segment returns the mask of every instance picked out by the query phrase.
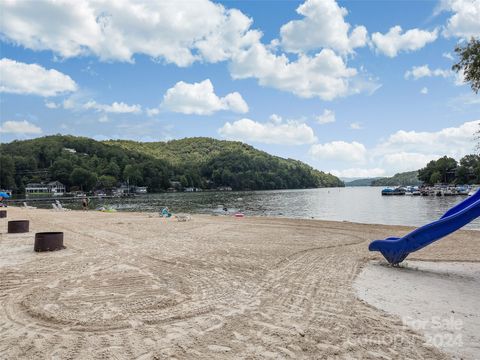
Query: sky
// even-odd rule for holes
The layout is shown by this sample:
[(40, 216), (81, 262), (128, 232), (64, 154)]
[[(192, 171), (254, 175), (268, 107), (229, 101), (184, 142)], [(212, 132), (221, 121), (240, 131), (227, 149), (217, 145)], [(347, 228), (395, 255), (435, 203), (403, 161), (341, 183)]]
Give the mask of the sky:
[(7, 142), (61, 133), (103, 139), (130, 139), (140, 141), (164, 141), (196, 136), (242, 141), (275, 155), (301, 160), (316, 168), (345, 178), (386, 176), (423, 167), (429, 161), (445, 155), (458, 159), (475, 151), (474, 133), (480, 128), (480, 99), (451, 67), (458, 59), (454, 51), (455, 46), (480, 35), (480, 0), (410, 1), (345, 1), (323, 0), (291, 1), (133, 1), (129, 0), (29, 1), (4, 0), (1, 4), (0, 43), (0, 142)]

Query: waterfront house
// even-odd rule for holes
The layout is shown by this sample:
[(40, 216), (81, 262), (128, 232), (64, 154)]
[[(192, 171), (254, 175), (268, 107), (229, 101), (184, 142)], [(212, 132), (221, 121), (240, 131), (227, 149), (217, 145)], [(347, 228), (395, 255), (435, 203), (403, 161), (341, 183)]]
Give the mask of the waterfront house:
[(42, 182), (40, 183), (28, 183), (25, 187), (25, 193), (28, 197), (28, 195), (55, 195), (53, 196), (62, 195), (65, 193), (65, 186), (59, 181), (52, 181), (46, 184)]
[(63, 195), (66, 190), (64, 185), (58, 181), (51, 181), (53, 182), (46, 183), (40, 182), (42, 183), (28, 183), (25, 188), (25, 192), (27, 196), (30, 195)]
[(25, 188), (26, 195), (35, 194), (49, 194), (49, 189), (47, 185), (48, 184), (40, 183), (28, 183)]
[(47, 185), (51, 193), (55, 196), (59, 196), (63, 195), (66, 191), (66, 189), (64, 185), (61, 182), (57, 181), (52, 181), (54, 182), (49, 182)]

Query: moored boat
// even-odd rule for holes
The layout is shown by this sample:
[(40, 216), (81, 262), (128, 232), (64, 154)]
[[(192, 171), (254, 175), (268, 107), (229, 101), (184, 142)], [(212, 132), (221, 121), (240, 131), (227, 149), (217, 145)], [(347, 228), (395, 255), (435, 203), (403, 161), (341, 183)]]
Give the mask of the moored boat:
[(400, 187), (395, 187), (397, 188), (387, 188), (383, 189), (381, 193), (386, 196), (395, 195), (405, 195), (406, 191), (404, 188)]

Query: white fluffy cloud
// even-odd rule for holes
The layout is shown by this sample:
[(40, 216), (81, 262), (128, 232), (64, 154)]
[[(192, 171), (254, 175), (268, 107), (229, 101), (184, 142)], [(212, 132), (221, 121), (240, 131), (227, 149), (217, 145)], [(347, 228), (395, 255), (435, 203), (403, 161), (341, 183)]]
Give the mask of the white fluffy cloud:
[(207, 0), (187, 1), (105, 1), (83, 0), (75, 1), (75, 11), (72, 11), (72, 2), (64, 0), (57, 1), (51, 0), (40, 1), (28, 0), (10, 0), (2, 3), (2, 20), (0, 30), (4, 37), (17, 44), (36, 50), (51, 50), (65, 58), (91, 54), (97, 56), (102, 60), (132, 61), (134, 54), (143, 54), (182, 66), (187, 66), (197, 60), (218, 61), (228, 58), (232, 49), (240, 48), (259, 38), (258, 32), (248, 30), (252, 21), (238, 10), (227, 10), (221, 5)]
[(335, 114), (335, 112), (331, 110), (327, 109), (325, 109), (323, 113), (320, 115), (316, 117), (316, 119), (317, 123), (321, 124), (321, 125), (329, 123), (332, 123), (336, 121)]
[(479, 129), (480, 120), (462, 123), (459, 127), (451, 127), (432, 132), (427, 132), (409, 131), (401, 130), (389, 136), (386, 141), (380, 144), (375, 150), (376, 154), (384, 156), (388, 154), (409, 153), (415, 153), (434, 156), (438, 154), (451, 156), (457, 159), (473, 151), (475, 144), (474, 135)]
[(159, 114), (160, 113), (160, 109), (156, 108), (147, 108), (146, 111), (147, 115), (150, 116), (155, 116)]
[(279, 124), (283, 121), (283, 119), (280, 115), (276, 114), (271, 114), (269, 118), (271, 122), (278, 125)]
[(366, 147), (362, 144), (355, 141), (351, 142), (339, 141), (335, 141), (322, 144), (315, 144), (311, 147), (309, 152), (314, 158), (319, 159), (334, 160), (346, 162), (363, 163), (366, 159), (367, 151)]
[(384, 155), (380, 161), (382, 166), (387, 169), (394, 169), (394, 173), (415, 170), (419, 169), (425, 166), (429, 161), (437, 159), (444, 155), (435, 154), (433, 153), (427, 154), (415, 152), (400, 152), (396, 153), (389, 153)]
[(442, 57), (446, 58), (446, 59), (454, 61), (452, 60), (454, 60), (454, 56), (449, 52), (444, 52), (443, 54), (442, 52)]
[(249, 111), (248, 106), (240, 94), (236, 92), (228, 94), (224, 97), (219, 97), (215, 94), (213, 86), (209, 78), (201, 82), (192, 84), (181, 81), (177, 83), (165, 93), (161, 107), (170, 111), (186, 114), (209, 115), (221, 110), (228, 110), (239, 113), (245, 113)]
[(350, 32), (351, 25), (346, 22), (344, 18), (348, 13), (346, 9), (338, 5), (335, 0), (308, 0), (296, 9), (297, 13), (305, 17), (300, 20), (293, 20), (282, 26), (280, 30), (281, 38), (281, 44), (286, 51), (303, 53), (308, 51), (327, 47), (343, 53), (348, 53), (352, 52), (354, 48), (365, 46), (367, 42), (367, 29), (363, 26), (357, 26)]
[(335, 141), (324, 144), (313, 144), (309, 153), (316, 159), (322, 161), (322, 167), (329, 166), (328, 164), (334, 164), (330, 172), (340, 177), (365, 177), (390, 176), (399, 172), (417, 170), (423, 167), (430, 161), (445, 155), (452, 157), (458, 160), (464, 156), (473, 153), (475, 148), (475, 134), (480, 128), (480, 120), (463, 123), (458, 126), (445, 128), (437, 131), (424, 132), (400, 130), (392, 134), (386, 139), (371, 147), (366, 148), (363, 144), (356, 142)]
[(219, 134), (226, 139), (269, 144), (301, 145), (314, 143), (317, 139), (315, 136), (312, 128), (305, 124), (297, 121), (277, 122), (271, 121), (266, 123), (262, 123), (249, 119), (245, 118), (232, 123), (228, 122), (219, 130)]
[(361, 130), (363, 128), (361, 123), (359, 122), (352, 122), (354, 123), (350, 123), (349, 127), (351, 128), (349, 129), (356, 130)]
[(87, 100), (86, 94), (79, 91), (67, 97), (61, 102), (46, 101), (45, 106), (50, 109), (58, 109), (62, 108), (68, 110), (79, 111), (77, 112), (93, 110), (97, 112), (117, 114), (139, 114), (143, 112), (141, 105), (136, 104), (130, 105), (123, 102), (119, 102), (115, 101), (110, 104), (105, 104), (99, 103), (93, 99)]
[(56, 103), (52, 101), (46, 101), (45, 104), (46, 107), (50, 109), (55, 109), (59, 108), (59, 104)]
[(412, 29), (402, 33), (402, 28), (398, 25), (389, 29), (389, 30), (385, 35), (378, 32), (372, 34), (372, 41), (375, 46), (377, 51), (389, 57), (396, 57), (398, 53), (403, 51), (406, 52), (418, 50), (422, 48), (427, 44), (436, 40), (438, 35), (438, 30), (428, 31), (417, 29)]
[(454, 74), (449, 70), (437, 69), (431, 70), (428, 65), (423, 65), (421, 66), (414, 66), (409, 70), (405, 72), (405, 78), (408, 79), (414, 79), (416, 80), (420, 78), (427, 77), (441, 77), (446, 78), (451, 76)]
[(371, 92), (377, 89), (378, 85), (373, 82), (367, 82), (358, 81), (357, 70), (353, 68), (349, 68), (341, 57), (337, 55), (330, 49), (324, 49), (312, 57), (300, 54), (298, 60), (292, 62), (284, 55), (277, 55), (268, 50), (263, 44), (257, 43), (246, 50), (239, 52), (233, 57), (230, 66), (231, 75), (234, 79), (257, 78), (260, 84), (293, 93), (300, 97), (307, 98), (318, 97), (324, 100), (332, 100), (336, 98), (364, 91)]
[(53, 69), (48, 70), (37, 64), (29, 64), (18, 62), (14, 60), (4, 58), (0, 60), (0, 92), (19, 94), (32, 94), (46, 97), (59, 95), (63, 93), (75, 91), (77, 87), (76, 83), (67, 75)]
[[(0, 30), (2, 38), (34, 50), (50, 50), (64, 58), (87, 55), (94, 55), (105, 61), (134, 61), (135, 54), (144, 54), (160, 62), (173, 63), (179, 66), (188, 66), (196, 61), (209, 62), (228, 61), (232, 77), (236, 79), (257, 78), (261, 86), (266, 86), (293, 93), (304, 98), (316, 97), (327, 100), (364, 92), (371, 93), (380, 86), (366, 74), (348, 66), (345, 58), (340, 57), (334, 50), (343, 55), (366, 43), (367, 33), (363, 25), (352, 29), (344, 20), (347, 11), (340, 7), (332, 0), (325, 1), (309, 0), (298, 8), (299, 13), (306, 15), (302, 21), (286, 23), (281, 31), (284, 46), (292, 50), (298, 38), (302, 28), (309, 30), (314, 26), (325, 30), (308, 31), (309, 39), (300, 46), (306, 49), (323, 49), (312, 56), (302, 54), (292, 62), (285, 54), (276, 52), (261, 42), (262, 32), (250, 28), (253, 20), (237, 9), (227, 9), (222, 5), (206, 0), (197, 0), (193, 2), (131, 0), (109, 1), (81, 0), (75, 2), (75, 11), (71, 11), (71, 3), (65, 0), (56, 1), (10, 0), (2, 4), (2, 20)], [(245, 107), (238, 95), (229, 98), (232, 106)]]
[(425, 95), (427, 95), (429, 91), (427, 87), (423, 87), (420, 91), (420, 94)]
[(21, 121), (6, 121), (1, 123), (0, 128), (0, 133), (25, 134), (38, 134), (42, 133), (42, 129), (39, 127), (25, 120)]
[(85, 110), (93, 109), (97, 111), (101, 111), (107, 113), (130, 113), (137, 114), (142, 112), (141, 106), (136, 104), (134, 105), (129, 105), (123, 102), (114, 102), (110, 105), (106, 104), (100, 104), (93, 100), (90, 100), (82, 106)]
[(453, 12), (453, 14), (448, 20), (443, 33), (447, 38), (452, 36), (467, 39), (480, 36), (480, 0), (443, 0), (441, 4), (441, 9), (449, 12)]

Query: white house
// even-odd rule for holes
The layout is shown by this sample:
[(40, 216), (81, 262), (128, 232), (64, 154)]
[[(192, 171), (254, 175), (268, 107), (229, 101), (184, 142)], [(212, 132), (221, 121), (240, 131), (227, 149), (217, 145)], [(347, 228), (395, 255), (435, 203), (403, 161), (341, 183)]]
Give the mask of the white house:
[(45, 193), (49, 193), (49, 189), (47, 185), (43, 183), (29, 183), (28, 185), (27, 183), (25, 190), (27, 195), (30, 194), (36, 194)]
[(47, 184), (43, 183), (31, 183), (27, 184), (25, 189), (26, 195), (33, 194), (51, 194), (55, 196), (56, 195), (63, 195), (65, 192), (65, 186), (61, 183), (57, 181), (54, 181)]
[(47, 184), (48, 188), (49, 186), (50, 192), (54, 195), (63, 195), (66, 191), (66, 189), (64, 185), (58, 181), (54, 181)]

